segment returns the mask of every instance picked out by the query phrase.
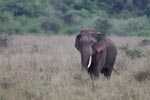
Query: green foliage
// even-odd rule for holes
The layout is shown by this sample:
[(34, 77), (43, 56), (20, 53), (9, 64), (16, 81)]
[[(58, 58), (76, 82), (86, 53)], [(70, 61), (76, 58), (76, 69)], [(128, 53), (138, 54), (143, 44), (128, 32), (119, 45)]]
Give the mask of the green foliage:
[(142, 52), (136, 49), (127, 49), (125, 52), (127, 56), (128, 56), (133, 59), (142, 57)]
[(145, 14), (148, 16), (150, 16), (150, 4), (148, 4), (144, 10)]
[(137, 35), (140, 36), (150, 36), (150, 30), (142, 30), (138, 31)]
[(60, 33), (69, 34), (73, 34), (77, 32), (81, 29), (87, 27), (92, 27), (96, 29), (98, 31), (100, 31), (107, 34), (126, 35), (150, 36), (150, 22), (149, 18), (150, 14), (150, 2), (147, 0), (141, 1), (143, 0), (131, 0), (130, 2), (127, 0), (118, 0), (114, 1), (108, 0), (74, 0), (32, 0), (28, 1), (22, 0), (1, 0), (0, 3), (0, 33), (12, 34), (35, 33), (41, 33), (55, 34)]
[(103, 33), (107, 33), (111, 27), (111, 26), (110, 22), (106, 19), (102, 19), (98, 18), (100, 19), (96, 19), (95, 24), (95, 26), (94, 26), (96, 30), (102, 32)]
[(128, 46), (128, 44), (124, 45), (123, 45), (119, 48), (120, 50), (125, 52), (126, 56), (130, 57), (131, 59), (140, 58), (143, 56), (142, 52), (140, 50), (136, 49), (130, 49)]
[(1, 1), (1, 5), (0, 3), (1, 7), (0, 8), (1, 12), (5, 11), (9, 11), (10, 12), (15, 16), (20, 16), (24, 15), (30, 17), (37, 17), (41, 15), (42, 15), (44, 10), (41, 10), (45, 8), (44, 7), (45, 3), (41, 0), (35, 0), (37, 1), (33, 0), (28, 1), (22, 0), (8, 0), (6, 1)]
[(60, 19), (56, 19), (56, 17), (54, 20), (48, 19), (44, 21), (41, 25), (42, 29), (46, 32), (50, 32), (59, 33), (57, 32), (63, 28), (63, 23)]
[(124, 45), (123, 45), (118, 48), (122, 51), (127, 51), (128, 49), (128, 44)]
[(115, 19), (111, 20), (111, 23), (113, 27), (111, 29), (111, 33), (121, 35), (135, 35), (146, 36), (150, 36), (150, 32), (149, 34), (150, 30), (149, 28), (150, 26), (150, 21), (148, 17), (144, 16), (142, 17), (135, 18), (121, 19)]
[(4, 14), (2, 15), (0, 15), (1, 19), (0, 30), (0, 32), (5, 33), (11, 34), (16, 33), (20, 31), (20, 23), (14, 20), (14, 17), (12, 16), (11, 15), (9, 12), (4, 12)]

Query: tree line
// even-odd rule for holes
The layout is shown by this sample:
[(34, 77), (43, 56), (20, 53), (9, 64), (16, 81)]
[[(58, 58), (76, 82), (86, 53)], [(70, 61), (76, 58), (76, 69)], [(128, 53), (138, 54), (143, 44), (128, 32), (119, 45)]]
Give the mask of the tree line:
[(127, 35), (136, 35), (149, 36), (150, 34), (150, 0), (27, 0), (0, 0), (0, 34), (27, 34), (31, 33), (38, 34), (74, 34), (80, 30), (81, 29), (87, 27), (92, 27), (96, 29), (98, 31), (100, 31), (106, 34)]

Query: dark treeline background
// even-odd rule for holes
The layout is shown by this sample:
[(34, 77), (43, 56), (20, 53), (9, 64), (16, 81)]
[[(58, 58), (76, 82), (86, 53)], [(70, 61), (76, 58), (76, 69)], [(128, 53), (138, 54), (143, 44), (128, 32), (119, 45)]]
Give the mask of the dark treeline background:
[(96, 29), (98, 31), (100, 31), (107, 34), (126, 35), (131, 35), (150, 36), (150, 0), (0, 0), (0, 34), (27, 34), (31, 33), (40, 34), (74, 34), (80, 30), (81, 29), (87, 27), (92, 27)]

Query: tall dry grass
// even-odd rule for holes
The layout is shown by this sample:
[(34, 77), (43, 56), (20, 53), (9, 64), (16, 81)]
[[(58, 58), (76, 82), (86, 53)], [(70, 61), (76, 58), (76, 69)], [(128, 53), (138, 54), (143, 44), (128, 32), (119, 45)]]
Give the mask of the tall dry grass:
[(150, 45), (142, 46), (138, 45), (141, 40), (146, 38), (136, 37), (111, 37), (114, 42), (116, 43), (118, 48), (123, 45), (128, 43), (130, 48), (136, 48), (139, 50), (141, 50), (144, 56), (133, 60), (128, 57), (120, 50), (119, 50), (115, 67), (121, 75), (117, 75), (114, 71), (111, 78), (112, 79), (108, 80), (102, 75), (100, 75), (99, 79), (92, 82), (89, 76), (85, 71), (81, 72), (80, 59), (80, 55), (78, 51), (74, 48), (74, 44), (75, 36), (62, 36), (64, 35), (56, 36), (34, 36), (30, 35), (28, 36), (13, 36), (13, 40), (9, 41), (8, 46), (4, 48), (0, 48), (0, 100), (111, 100), (149, 100), (150, 96), (150, 61)]

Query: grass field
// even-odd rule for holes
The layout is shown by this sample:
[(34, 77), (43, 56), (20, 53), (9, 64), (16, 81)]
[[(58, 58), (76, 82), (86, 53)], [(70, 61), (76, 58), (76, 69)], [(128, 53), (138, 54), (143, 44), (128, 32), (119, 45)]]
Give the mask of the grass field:
[[(0, 100), (150, 100), (150, 44), (147, 42), (143, 42), (144, 40), (146, 41), (150, 40), (150, 37), (109, 37), (116, 43), (119, 52), (118, 53), (117, 60), (115, 65), (115, 69), (121, 74), (119, 75), (113, 72), (110, 80), (108, 80), (102, 75), (100, 75), (99, 79), (92, 82), (90, 78), (86, 71), (81, 72), (80, 59), (80, 55), (78, 51), (74, 47), (75, 36), (66, 36), (62, 35), (58, 36), (35, 36), (31, 35), (25, 36), (21, 36), (13, 35), (8, 43), (8, 46), (0, 47)], [(122, 47), (126, 47), (133, 51), (135, 49), (141, 51), (141, 56), (136, 57), (132, 58), (130, 56), (138, 55), (138, 53), (130, 52), (134, 55), (127, 55), (124, 51), (126, 49), (119, 49)], [(95, 85), (93, 87), (92, 83)]]

